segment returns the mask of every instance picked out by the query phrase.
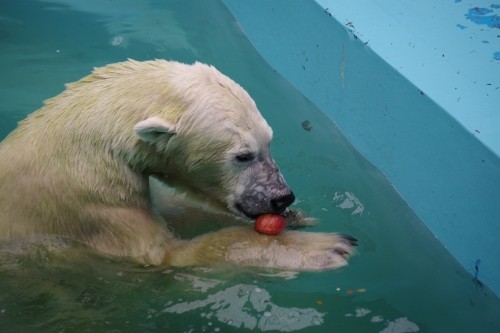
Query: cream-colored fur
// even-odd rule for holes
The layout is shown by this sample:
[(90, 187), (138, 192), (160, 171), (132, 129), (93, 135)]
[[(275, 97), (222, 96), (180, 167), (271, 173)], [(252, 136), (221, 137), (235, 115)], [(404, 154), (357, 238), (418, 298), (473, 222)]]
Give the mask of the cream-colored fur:
[(248, 94), (238, 85), (212, 67), (198, 63), (189, 65), (159, 60), (143, 62), (129, 61), (96, 69), (91, 75), (69, 85), (63, 93), (47, 101), (43, 107), (23, 121), (0, 145), (0, 239), (5, 240), (36, 238), (41, 235), (57, 235), (81, 242), (112, 255), (131, 257), (143, 262), (154, 264), (188, 265), (217, 262), (227, 262), (243, 265), (315, 270), (343, 266), (352, 250), (353, 240), (340, 235), (287, 231), (275, 237), (261, 235), (244, 226), (226, 228), (188, 240), (180, 240), (171, 233), (162, 219), (151, 210), (148, 178), (153, 174), (173, 186), (181, 185), (222, 205), (229, 213), (238, 214), (235, 203), (247, 188), (251, 172), (245, 163), (234, 163), (234, 156), (241, 152), (261, 153), (266, 151), (273, 134)]

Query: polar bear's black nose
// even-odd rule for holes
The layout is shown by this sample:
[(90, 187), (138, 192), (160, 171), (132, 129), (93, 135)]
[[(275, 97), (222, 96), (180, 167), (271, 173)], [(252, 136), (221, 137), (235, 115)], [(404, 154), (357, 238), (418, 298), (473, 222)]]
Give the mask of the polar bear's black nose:
[(292, 204), (295, 200), (295, 197), (292, 191), (290, 193), (271, 200), (271, 205), (274, 212), (280, 214), (284, 212), (286, 208)]

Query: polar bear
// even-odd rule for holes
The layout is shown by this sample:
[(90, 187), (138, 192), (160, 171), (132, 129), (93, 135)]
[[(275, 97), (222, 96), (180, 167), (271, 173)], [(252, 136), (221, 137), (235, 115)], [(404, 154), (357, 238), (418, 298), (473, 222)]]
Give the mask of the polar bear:
[(178, 186), (219, 205), (232, 214), (251, 220), (263, 213), (282, 214), (294, 200), (294, 196), (270, 154), (269, 147), (273, 132), (245, 90), (213, 67), (200, 63), (190, 65), (162, 60), (140, 62), (129, 60), (95, 69), (91, 75), (66, 86), (66, 90), (59, 95), (46, 101), (43, 107), (29, 116), (0, 144), (0, 239), (9, 241), (53, 235), (81, 243), (108, 254), (131, 258), (144, 263), (182, 266), (225, 262), (240, 265), (302, 270), (323, 270), (345, 265), (357, 242), (351, 237), (333, 233), (317, 233), (291, 230), (274, 237), (258, 234), (248, 225), (231, 226), (187, 240), (176, 237), (167, 224), (151, 207), (149, 178), (153, 176), (172, 187)]

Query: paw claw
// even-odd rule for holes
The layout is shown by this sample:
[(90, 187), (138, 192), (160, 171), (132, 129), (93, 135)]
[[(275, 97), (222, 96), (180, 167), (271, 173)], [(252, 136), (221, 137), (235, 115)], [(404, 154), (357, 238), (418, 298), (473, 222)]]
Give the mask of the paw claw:
[(339, 235), (342, 239), (343, 242), (350, 246), (358, 246), (358, 240), (355, 238), (349, 235), (345, 234), (339, 234)]
[(350, 254), (349, 252), (343, 249), (334, 249), (334, 252), (339, 255), (345, 258), (347, 258)]

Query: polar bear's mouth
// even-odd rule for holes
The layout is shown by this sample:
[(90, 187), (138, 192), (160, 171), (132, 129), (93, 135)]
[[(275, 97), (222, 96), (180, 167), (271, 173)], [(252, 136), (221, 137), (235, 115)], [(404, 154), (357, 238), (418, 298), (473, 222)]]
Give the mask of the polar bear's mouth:
[(252, 220), (256, 219), (260, 214), (252, 214), (248, 212), (243, 208), (241, 204), (237, 203), (235, 205), (236, 210), (245, 217)]
[(292, 191), (290, 194), (285, 195), (278, 198), (270, 200), (268, 204), (263, 205), (262, 209), (251, 209), (255, 207), (251, 207), (247, 208), (237, 201), (234, 205), (235, 209), (246, 217), (253, 220), (259, 216), (263, 214), (277, 214), (282, 215), (294, 201), (296, 199)]

